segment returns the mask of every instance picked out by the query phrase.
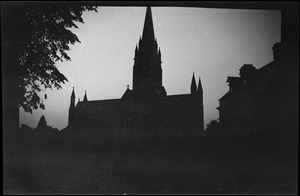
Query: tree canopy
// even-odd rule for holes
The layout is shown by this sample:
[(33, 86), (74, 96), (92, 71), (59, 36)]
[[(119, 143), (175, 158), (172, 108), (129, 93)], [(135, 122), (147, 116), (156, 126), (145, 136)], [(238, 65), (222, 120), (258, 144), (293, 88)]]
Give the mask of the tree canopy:
[(215, 132), (220, 130), (220, 122), (217, 120), (211, 120), (209, 124), (207, 124), (206, 132), (207, 131), (211, 131)]
[[(32, 112), (32, 109), (45, 108), (43, 101), (44, 94), (41, 93), (43, 87), (52, 89), (53, 88), (60, 89), (62, 84), (69, 80), (59, 71), (55, 65), (57, 61), (71, 60), (67, 53), (70, 48), (70, 44), (74, 44), (79, 41), (78, 37), (70, 30), (77, 27), (76, 22), (84, 23), (82, 16), (83, 11), (97, 11), (97, 7), (93, 6), (83, 6), (77, 3), (62, 3), (24, 2), (22, 3), (7, 3), (1, 6), (1, 20), (3, 32), (2, 39), (4, 43), (1, 48), (9, 50), (5, 55), (12, 55), (12, 58), (17, 56), (19, 60), (12, 63), (6, 63), (3, 68), (3, 73), (4, 77), (11, 76), (15, 77), (17, 81), (16, 94), (19, 106), (23, 108), (26, 112)], [(14, 52), (15, 55), (9, 54)]]

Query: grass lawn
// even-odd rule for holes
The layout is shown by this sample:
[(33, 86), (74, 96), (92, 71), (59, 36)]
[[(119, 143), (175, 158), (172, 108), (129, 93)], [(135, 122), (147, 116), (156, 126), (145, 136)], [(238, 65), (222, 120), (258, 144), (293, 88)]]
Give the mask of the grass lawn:
[(116, 145), (99, 143), (87, 141), (75, 141), (50, 144), (40, 142), (31, 144), (25, 141), (13, 148), (6, 147), (4, 151), (4, 194), (20, 193), (24, 194), (31, 193), (78, 193), (100, 193), (132, 194), (136, 193), (203, 194), (207, 193), (222, 194), (297, 194), (298, 184), (298, 151), (293, 144), (284, 143), (277, 141), (261, 140), (244, 136), (226, 137), (227, 138), (217, 137), (149, 140), (141, 141), (129, 141)]

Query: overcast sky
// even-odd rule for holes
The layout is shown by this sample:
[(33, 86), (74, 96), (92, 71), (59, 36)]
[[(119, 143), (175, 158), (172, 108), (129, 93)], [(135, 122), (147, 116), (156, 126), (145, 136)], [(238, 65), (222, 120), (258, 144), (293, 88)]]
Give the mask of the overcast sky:
[[(273, 44), (280, 41), (280, 28), (281, 16), (280, 11), (264, 10), (242, 10), (197, 8), (153, 7), (152, 14), (154, 25), (155, 35), (162, 54), (163, 85), (169, 95), (190, 93), (190, 85), (193, 72), (195, 72), (196, 80), (201, 77), (204, 94), (204, 115), (205, 127), (212, 120), (220, 118), (217, 108), (219, 104), (218, 100), (229, 90), (226, 82), (227, 76), (238, 76), (240, 67), (244, 64), (253, 64), (256, 68), (260, 68), (273, 60), (272, 50)], [(82, 42), (71, 46), (71, 51), (67, 52), (72, 60), (67, 62), (58, 62), (57, 67), (70, 81), (63, 85), (61, 90), (45, 90), (48, 98), (45, 102), (46, 110), (35, 110), (32, 114), (26, 113), (20, 108), (20, 124), (26, 124), (32, 127), (36, 127), (41, 116), (45, 116), (48, 125), (60, 129), (67, 127), (69, 105), (72, 87), (75, 87), (76, 102), (83, 99), (86, 89), (88, 100), (97, 100), (121, 98), (129, 84), (132, 90), (133, 62), (135, 47), (142, 33), (146, 10), (146, 7), (99, 7), (97, 12), (87, 12), (83, 13), (84, 24), (78, 24), (79, 28), (72, 30)]]

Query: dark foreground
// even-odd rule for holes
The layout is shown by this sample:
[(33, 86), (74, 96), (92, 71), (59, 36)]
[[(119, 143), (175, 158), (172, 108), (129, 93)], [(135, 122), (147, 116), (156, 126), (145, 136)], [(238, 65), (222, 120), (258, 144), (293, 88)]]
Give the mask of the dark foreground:
[(79, 194), (83, 193), (98, 194), (134, 194), (138, 193), (145, 194), (167, 193), (172, 194), (264, 194), (298, 194), (298, 139), (292, 136), (272, 136), (265, 134), (252, 136), (212, 136), (188, 138), (151, 139), (120, 142), (99, 142), (98, 138), (82, 139), (76, 138), (70, 139), (62, 137), (54, 140), (44, 139), (40, 136), (21, 136), (16, 139), (4, 142), (4, 194), (20, 193), (24, 194), (33, 193), (67, 193)]

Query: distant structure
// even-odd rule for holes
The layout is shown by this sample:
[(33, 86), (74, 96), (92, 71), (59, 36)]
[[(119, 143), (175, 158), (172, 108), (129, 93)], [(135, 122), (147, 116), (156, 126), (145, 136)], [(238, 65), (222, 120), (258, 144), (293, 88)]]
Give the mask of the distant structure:
[(223, 132), (248, 133), (260, 133), (265, 131), (269, 131), (289, 133), (294, 133), (298, 134), (299, 85), (299, 34), (290, 33), (286, 33), (287, 26), (283, 22), (282, 31), (281, 43), (275, 43), (273, 47), (273, 56), (274, 60), (260, 69), (256, 69), (253, 65), (247, 64), (243, 65), (240, 69), (239, 77), (228, 77), (227, 82), (229, 85), (229, 90), (224, 96), (219, 99), (219, 118), (221, 126)]
[(85, 92), (83, 101), (79, 101), (75, 107), (75, 94), (74, 87), (71, 96), (71, 102), (69, 110), (69, 118), (68, 127), (79, 130), (90, 135), (97, 134), (104, 138), (139, 138), (144, 137), (148, 138), (155, 137), (167, 137), (192, 136), (203, 132), (204, 127), (203, 116), (203, 94), (202, 85), (199, 76), (198, 88), (197, 86), (194, 74), (192, 75), (191, 90), (191, 94), (172, 95), (168, 95), (162, 83), (161, 52), (154, 34), (154, 30), (152, 18), (151, 8), (147, 7), (146, 15), (142, 37), (140, 37), (139, 42), (135, 49), (135, 54), (133, 70), (133, 86), (132, 90), (127, 87), (121, 99), (101, 100), (92, 101), (87, 99), (87, 93)]
[(38, 129), (46, 129), (48, 127), (46, 121), (45, 117), (43, 116), (45, 115), (42, 115), (38, 123), (37, 128)]
[[(54, 128), (48, 125), (47, 124), (46, 119), (44, 115), (42, 115), (39, 121), (37, 126), (34, 130), (39, 132), (40, 133), (47, 134), (44, 136), (47, 136), (49, 140), (49, 134), (46, 133), (57, 133), (60, 131), (56, 128)], [(27, 127), (26, 129), (28, 129)]]

